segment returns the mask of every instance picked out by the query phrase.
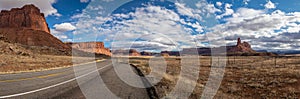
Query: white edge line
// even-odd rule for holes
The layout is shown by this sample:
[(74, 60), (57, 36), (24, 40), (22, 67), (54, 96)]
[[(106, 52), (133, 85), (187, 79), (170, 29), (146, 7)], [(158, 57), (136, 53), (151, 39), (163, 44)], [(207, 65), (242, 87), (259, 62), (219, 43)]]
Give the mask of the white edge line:
[(0, 99), (7, 98), (9, 98), (19, 96), (28, 94), (33, 93), (44, 90), (52, 88), (60, 85), (68, 83), (75, 80), (86, 76), (100, 70), (105, 68), (111, 65), (112, 64), (107, 64), (109, 65), (105, 65), (105, 66), (91, 72), (77, 77), (63, 82), (57, 84), (42, 88), (26, 92), (22, 93), (15, 94), (3, 96), (0, 96)]

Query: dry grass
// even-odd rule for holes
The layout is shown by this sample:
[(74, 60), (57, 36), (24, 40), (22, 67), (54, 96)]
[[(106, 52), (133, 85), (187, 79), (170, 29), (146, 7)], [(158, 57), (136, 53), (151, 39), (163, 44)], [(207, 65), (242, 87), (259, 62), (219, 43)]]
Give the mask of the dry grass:
[[(258, 56), (252, 57), (240, 56), (236, 57), (232, 56), (228, 57), (227, 64), (225, 71), (224, 77), (220, 86), (217, 93), (214, 98), (222, 98), (227, 99), (238, 98), (247, 98), (251, 99), (262, 98), (300, 98), (300, 57), (264, 57)], [(168, 64), (166, 73), (163, 79), (159, 83), (155, 85), (155, 88), (160, 97), (163, 97), (170, 92), (171, 92), (176, 84), (178, 76), (180, 72), (180, 60), (175, 58), (166, 58), (167, 65)], [(201, 67), (196, 87), (190, 97), (192, 99), (196, 99), (200, 98), (207, 82), (210, 72), (211, 68), (210, 57), (200, 57)], [(147, 65), (149, 64), (147, 59), (140, 59), (136, 58), (131, 60), (131, 62), (135, 63), (145, 74), (149, 74), (151, 72), (151, 68)]]

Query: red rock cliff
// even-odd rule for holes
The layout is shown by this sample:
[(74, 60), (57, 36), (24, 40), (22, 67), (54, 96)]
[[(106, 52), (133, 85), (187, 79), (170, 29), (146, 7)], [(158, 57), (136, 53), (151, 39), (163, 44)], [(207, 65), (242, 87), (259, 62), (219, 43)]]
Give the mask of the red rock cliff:
[(44, 32), (50, 33), (50, 31), (46, 22), (45, 17), (44, 19), (44, 14), (40, 12), (40, 9), (35, 6), (31, 4), (32, 5), (26, 5), (21, 8), (14, 8), (9, 11), (7, 10), (2, 10), (0, 14), (0, 28), (23, 28), (37, 30), (46, 31)]
[(0, 16), (0, 35), (3, 35), (10, 42), (15, 43), (19, 43), (24, 45), (35, 46), (50, 47), (61, 50), (66, 50), (71, 51), (71, 47), (70, 47), (52, 35), (51, 35), (47, 24), (43, 15), (38, 8), (33, 5), (26, 5), (21, 8), (14, 8), (9, 11), (1, 11)]
[(99, 54), (103, 54), (108, 56), (112, 56), (111, 55), (110, 49), (104, 47), (104, 43), (102, 42), (82, 42), (78, 43), (67, 43), (72, 46), (71, 47), (82, 51), (94, 53)]

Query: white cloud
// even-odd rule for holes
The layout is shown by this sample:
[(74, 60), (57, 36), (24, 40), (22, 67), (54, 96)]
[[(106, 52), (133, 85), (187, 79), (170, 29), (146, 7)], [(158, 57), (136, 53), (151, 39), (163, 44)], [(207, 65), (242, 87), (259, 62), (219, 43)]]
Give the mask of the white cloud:
[(226, 3), (225, 6), (225, 12), (222, 14), (217, 16), (216, 18), (219, 19), (223, 18), (225, 16), (229, 16), (233, 14), (234, 14), (234, 10), (232, 8), (231, 10), (232, 4), (230, 4)]
[(263, 10), (257, 10), (249, 8), (240, 8), (235, 12), (237, 13), (233, 13), (231, 18), (224, 19), (230, 22), (240, 22), (245, 20), (246, 19), (250, 19), (254, 17), (259, 16), (265, 13), (267, 13)]
[(56, 3), (56, 0), (0, 0), (0, 9), (5, 10), (10, 10), (12, 8), (19, 8), (25, 5), (26, 4), (33, 4), (42, 10), (40, 11), (45, 14), (45, 16), (53, 15), (56, 16), (62, 16), (57, 12), (57, 8), (56, 10), (52, 5), (54, 3)]
[(89, 0), (80, 0), (81, 3), (85, 3), (89, 2)]
[(178, 11), (181, 15), (185, 15), (191, 17), (199, 19), (199, 20), (203, 18), (200, 16), (200, 11), (199, 10), (195, 10), (191, 8), (185, 6), (185, 4), (179, 3), (175, 3), (176, 7)]
[(71, 31), (76, 29), (77, 28), (70, 23), (62, 23), (60, 24), (56, 24), (52, 27), (54, 27), (56, 31), (62, 32)]
[(101, 0), (107, 2), (111, 2), (115, 0)]
[(247, 4), (251, 1), (249, 0), (243, 0), (243, 2), (245, 5), (249, 5)]
[(63, 41), (71, 41), (68, 39), (70, 39), (64, 32), (58, 31), (54, 29), (50, 29), (52, 35), (53, 35), (59, 39)]
[(220, 2), (216, 2), (216, 5), (220, 7), (222, 6), (222, 3)]
[[(136, 11), (125, 14), (114, 14), (110, 16), (106, 17), (96, 16), (91, 16), (83, 14), (82, 15), (78, 15), (81, 19), (77, 22), (76, 27), (78, 28), (74, 33), (75, 37), (84, 37), (84, 39), (90, 39), (91, 37), (95, 37), (92, 40), (98, 37), (104, 38), (105, 42), (114, 42), (114, 44), (119, 43), (125, 43), (123, 44), (116, 44), (120, 47), (125, 48), (134, 47), (139, 50), (145, 50), (145, 46), (143, 49), (140, 45), (142, 44), (148, 47), (147, 51), (151, 49), (156, 50), (172, 50), (176, 49), (176, 44), (179, 49), (183, 46), (192, 46), (193, 40), (191, 33), (191, 27), (195, 29), (195, 32), (202, 32), (203, 28), (199, 22), (191, 22), (187, 20), (180, 18), (180, 15), (186, 15), (194, 19), (198, 19), (195, 17), (200, 17), (200, 15), (197, 15), (195, 10), (184, 6), (183, 4), (177, 4), (178, 9), (180, 9), (184, 12), (178, 13), (172, 10), (157, 6), (149, 5), (145, 7), (140, 8), (136, 8)], [(135, 41), (138, 37), (139, 41)], [(102, 24), (106, 22), (109, 23)], [(89, 17), (91, 18), (84, 18)], [(127, 19), (130, 18), (130, 20)]]
[[(232, 17), (223, 20), (228, 21), (224, 24), (221, 24), (216, 26), (211, 29), (214, 31), (209, 34), (221, 35), (223, 34), (229, 42), (234, 41), (235, 41), (236, 38), (240, 37), (244, 40), (249, 41), (251, 45), (252, 44), (255, 49), (266, 49), (270, 50), (274, 48), (275, 49), (287, 50), (291, 48), (295, 48), (292, 46), (297, 43), (299, 43), (300, 42), (294, 39), (298, 39), (300, 38), (295, 38), (292, 36), (297, 36), (299, 35), (294, 35), (299, 33), (300, 29), (299, 28), (300, 16), (299, 12), (287, 13), (283, 12), (279, 10), (274, 11), (271, 13), (267, 13), (266, 10), (258, 10), (247, 8), (239, 8), (233, 15)], [(216, 40), (221, 38), (215, 38)], [(264, 46), (268, 46), (269, 47), (264, 47)]]
[(267, 9), (272, 9), (276, 8), (276, 5), (272, 2), (270, 0), (263, 6)]
[(202, 0), (201, 0), (195, 4), (198, 9), (199, 10), (195, 10), (199, 12), (199, 14), (205, 15), (210, 14), (214, 14), (216, 12), (221, 12), (221, 10), (215, 7), (214, 4), (211, 4), (206, 1)]
[[(142, 42), (148, 46), (153, 45), (152, 47), (157, 47), (164, 48), (159, 50), (170, 50), (174, 49), (176, 44), (180, 42), (190, 43), (189, 42), (190, 39), (186, 39), (191, 35), (187, 30), (186, 31), (183, 25), (177, 24), (181, 20), (178, 14), (171, 10), (156, 6), (148, 6), (144, 8), (137, 8), (135, 13), (130, 13), (127, 15), (118, 15), (116, 16), (122, 19), (122, 18), (133, 17), (133, 19), (131, 20), (123, 20), (119, 22), (115, 20), (116, 24), (113, 25), (113, 31), (115, 31), (110, 33), (116, 33), (113, 38), (110, 38), (117, 40), (113, 42), (131, 42), (139, 37), (144, 41), (137, 41), (133, 44), (140, 44), (140, 42)], [(203, 28), (196, 23), (195, 24), (187, 22), (185, 22), (181, 24), (183, 24), (191, 26), (195, 28)], [(117, 45), (126, 48), (132, 47), (136, 47), (136, 49), (143, 49), (141, 48), (140, 48), (136, 45), (127, 45), (123, 44), (121, 45)], [(174, 44), (170, 44), (170, 42), (165, 42), (170, 40), (175, 42), (175, 45)]]

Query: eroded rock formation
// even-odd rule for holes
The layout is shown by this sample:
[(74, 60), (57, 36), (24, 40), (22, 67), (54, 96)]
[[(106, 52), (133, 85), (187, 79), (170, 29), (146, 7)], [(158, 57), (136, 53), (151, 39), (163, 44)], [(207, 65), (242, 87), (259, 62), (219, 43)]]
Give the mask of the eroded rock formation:
[(0, 14), (0, 28), (21, 28), (37, 30), (43, 31), (49, 33), (50, 33), (50, 31), (48, 27), (47, 23), (44, 17), (44, 14), (40, 12), (40, 9), (35, 6), (31, 4), (32, 5), (26, 5), (21, 8), (13, 8), (10, 10), (2, 10)]
[(94, 53), (99, 54), (103, 54), (108, 56), (112, 56), (111, 55), (110, 49), (106, 48), (105, 47), (103, 42), (81, 42), (77, 43), (68, 43), (68, 45), (69, 45), (73, 48), (86, 52)]
[[(181, 51), (184, 53), (193, 55), (196, 53), (194, 53), (195, 51), (198, 52), (199, 55), (210, 55), (212, 54), (212, 50), (219, 51), (227, 51), (226, 54), (230, 56), (232, 55), (236, 55), (253, 56), (271, 56), (275, 54), (264, 52), (266, 53), (261, 53), (257, 52), (251, 48), (251, 45), (247, 42), (242, 42), (242, 41), (239, 37), (237, 40), (237, 44), (232, 46), (224, 46), (213, 48), (186, 48)], [(214, 53), (216, 54), (220, 54), (222, 55), (226, 53)]]
[(237, 45), (235, 46), (228, 46), (227, 48), (227, 52), (231, 53), (234, 52), (238, 52), (249, 53), (253, 53), (257, 51), (254, 51), (251, 47), (251, 46), (248, 42), (244, 42), (242, 43), (240, 38), (238, 38), (237, 43)]
[(14, 8), (9, 11), (5, 10), (2, 10), (0, 14), (0, 35), (1, 35), (8, 39), (6, 40), (12, 43), (19, 43), (25, 45), (33, 46), (46, 47), (54, 48), (60, 50), (67, 51), (71, 51), (71, 47), (68, 46), (58, 39), (52, 35), (51, 35), (47, 24), (43, 15), (38, 8), (33, 5), (26, 5), (21, 8)]

